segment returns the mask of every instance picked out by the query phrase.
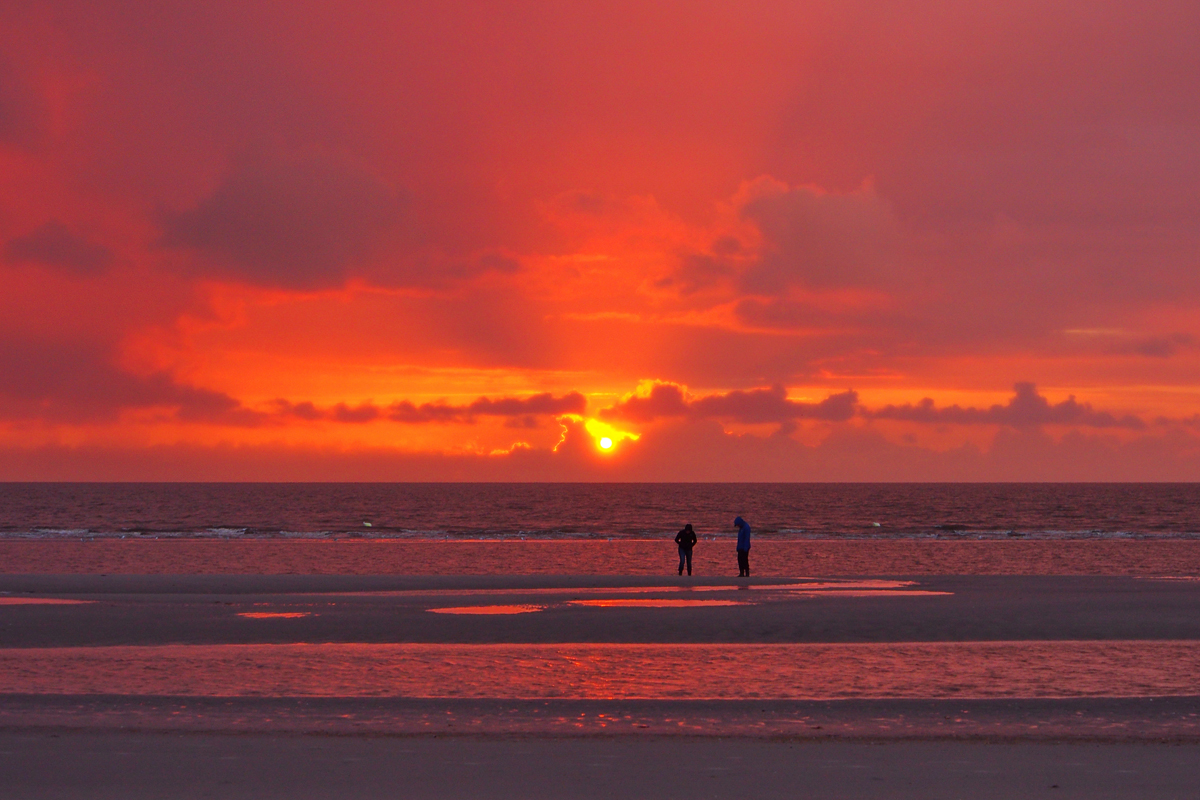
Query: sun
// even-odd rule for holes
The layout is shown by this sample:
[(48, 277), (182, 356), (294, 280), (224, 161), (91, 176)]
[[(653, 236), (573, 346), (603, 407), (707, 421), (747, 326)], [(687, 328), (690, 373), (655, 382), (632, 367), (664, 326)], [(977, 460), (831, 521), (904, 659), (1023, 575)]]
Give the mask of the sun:
[(623, 441), (635, 441), (640, 438), (640, 434), (622, 430), (598, 419), (592, 418), (583, 418), (585, 428), (592, 437), (596, 448), (602, 453), (608, 454), (617, 452)]

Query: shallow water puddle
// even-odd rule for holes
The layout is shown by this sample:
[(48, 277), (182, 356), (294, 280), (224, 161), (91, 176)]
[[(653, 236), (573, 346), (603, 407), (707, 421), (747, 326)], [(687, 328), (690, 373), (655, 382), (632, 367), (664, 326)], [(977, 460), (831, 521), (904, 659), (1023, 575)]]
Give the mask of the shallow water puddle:
[[(945, 596), (953, 593), (904, 588), (916, 585), (913, 581), (868, 580), (862, 581), (800, 583), (750, 586), (656, 587), (602, 587), (598, 589), (541, 589), (538, 594), (572, 594), (577, 596), (567, 600), (543, 605), (483, 605), (425, 609), (433, 613), (474, 615), (531, 613), (565, 605), (592, 608), (684, 608), (746, 606), (797, 598), (822, 597), (865, 598), (932, 596)], [(753, 593), (727, 599), (715, 599), (664, 597), (614, 597), (582, 598), (577, 595), (604, 594), (673, 594), (706, 591), (741, 592), (751, 589)], [(520, 590), (499, 590), (487, 594), (526, 593)], [(473, 593), (477, 590), (469, 590), (463, 593)]]
[(921, 590), (797, 590), (786, 593), (792, 597), (843, 597), (866, 598), (929, 596), (953, 596), (952, 592)]
[(238, 612), (237, 616), (246, 618), (255, 619), (283, 618), (288, 619), (301, 618), (311, 616), (311, 612)]
[(87, 600), (66, 599), (58, 598), (23, 597), (0, 596), (0, 605), (76, 605), (93, 603), (97, 601)]
[(544, 610), (545, 606), (537, 605), (482, 605), (476, 606), (432, 608), (426, 610), (432, 613), (459, 615), (504, 615), (532, 613)]
[(610, 608), (621, 607), (667, 608), (678, 607), (702, 607), (748, 605), (748, 601), (729, 600), (686, 599), (666, 598), (605, 598), (603, 599), (580, 599), (567, 601), (569, 605)]

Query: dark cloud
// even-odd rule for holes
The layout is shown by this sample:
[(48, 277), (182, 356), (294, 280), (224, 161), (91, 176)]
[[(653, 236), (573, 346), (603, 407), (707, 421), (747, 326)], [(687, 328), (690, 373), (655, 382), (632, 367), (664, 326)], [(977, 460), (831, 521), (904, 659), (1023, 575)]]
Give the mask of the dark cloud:
[[(746, 326), (756, 328), (788, 329), (843, 326), (851, 320), (860, 328), (872, 326), (874, 330), (895, 322), (895, 315), (868, 308), (841, 308), (833, 310), (821, 307), (815, 303), (781, 298), (762, 300), (755, 298), (747, 298), (738, 301), (734, 307), (734, 314)], [(878, 336), (873, 339), (873, 344), (879, 346), (884, 339)]]
[(325, 155), (310, 154), (296, 157), (243, 157), (222, 185), (193, 209), (167, 214), (164, 220), (164, 245), (195, 250), (225, 275), (254, 284), (306, 289), (343, 285), (355, 267), (360, 268), (387, 248), (401, 232), (404, 206), (400, 193), (351, 160)]
[(690, 408), (682, 388), (676, 384), (658, 383), (651, 388), (649, 395), (635, 395), (601, 411), (600, 416), (604, 418), (621, 419), (633, 422), (646, 423), (662, 418), (683, 417), (688, 415)]
[(193, 266), (196, 272), (258, 285), (305, 290), (339, 287), (355, 277), (380, 286), (441, 286), (488, 272), (511, 274), (520, 269), (520, 261), (505, 248), (488, 247), (472, 251), (452, 252), (424, 243), (404, 194), (362, 165), (347, 158), (311, 153), (300, 156), (242, 157), (223, 184), (194, 208), (164, 215), (162, 245), (190, 250), (200, 258)]
[(222, 392), (181, 384), (162, 371), (139, 376), (120, 369), (106, 349), (78, 344), (33, 343), (8, 341), (0, 351), (0, 413), (9, 418), (42, 419), (55, 422), (84, 423), (116, 420), (124, 409), (169, 408), (179, 420), (251, 425), (261, 422), (262, 416), (243, 407), (237, 400)]
[(580, 414), (586, 409), (586, 398), (578, 392), (574, 392), (556, 398), (550, 393), (543, 393), (523, 398), (503, 398), (494, 400), (482, 396), (465, 408), (469, 415), (494, 416), (551, 415), (558, 415), (571, 413)]
[(851, 390), (831, 395), (818, 403), (805, 403), (788, 400), (783, 386), (710, 395), (692, 399), (676, 384), (660, 383), (654, 385), (648, 394), (630, 397), (599, 413), (602, 417), (646, 424), (661, 419), (718, 420), (748, 424), (765, 423), (790, 423), (800, 419), (815, 419), (841, 423), (856, 416), (930, 424), (993, 424), (1025, 429), (1045, 425), (1061, 425), (1142, 430), (1147, 427), (1144, 421), (1132, 415), (1116, 415), (1077, 401), (1074, 396), (1054, 405), (1039, 394), (1033, 383), (1017, 383), (1014, 396), (1007, 404), (982, 408), (951, 406), (938, 408), (929, 397), (917, 404), (890, 405), (874, 410), (859, 406), (857, 393)]
[(55, 220), (46, 223), (30, 233), (10, 240), (4, 250), (5, 258), (11, 263), (33, 263), (56, 268), (80, 275), (92, 275), (103, 271), (113, 261), (113, 254), (109, 249), (74, 233), (62, 223)]
[(36, 90), (25, 81), (11, 61), (0, 54), (0, 141), (23, 146), (27, 146), (38, 140), (44, 132), (47, 114), (45, 106)]
[(617, 205), (613, 198), (598, 192), (567, 191), (551, 199), (547, 205), (550, 210), (560, 213), (601, 216), (612, 212)]
[(898, 231), (889, 206), (869, 186), (850, 193), (830, 193), (804, 186), (789, 188), (770, 179), (761, 179), (744, 187), (740, 210), (742, 215), (756, 224), (765, 239), (760, 259), (743, 274), (744, 290), (754, 294), (780, 294), (795, 286), (822, 289), (893, 283), (895, 268), (893, 253)]
[(799, 419), (815, 419), (827, 421), (845, 421), (854, 416), (857, 404), (857, 393), (852, 390), (830, 395), (818, 403), (806, 403), (787, 400), (785, 388), (777, 385), (768, 389), (759, 389), (748, 391), (733, 391), (723, 395), (712, 395), (700, 398), (692, 403), (693, 412), (703, 418), (726, 419), (746, 423), (761, 423), (789, 421)]
[(736, 275), (737, 267), (724, 253), (690, 253), (681, 257), (680, 262), (674, 273), (656, 283), (659, 288), (674, 287), (684, 296), (726, 284)]
[(477, 416), (489, 416), (515, 418), (542, 415), (580, 414), (586, 409), (587, 399), (577, 391), (556, 398), (548, 392), (523, 398), (505, 398), (493, 399), (482, 397), (465, 406), (455, 406), (441, 403), (416, 406), (408, 402), (394, 404), (388, 408), (388, 418), (394, 421), (410, 423), (429, 422), (468, 422)]
[(1176, 333), (1170, 335), (1154, 336), (1138, 339), (1129, 344), (1129, 351), (1137, 355), (1153, 358), (1168, 358), (1175, 355), (1182, 349), (1193, 349), (1196, 345), (1196, 338), (1186, 333)]
[(406, 286), (444, 287), (456, 281), (464, 281), (476, 276), (490, 272), (511, 275), (520, 270), (521, 264), (517, 257), (500, 248), (489, 248), (481, 251), (466, 254), (450, 255), (440, 251), (424, 251), (407, 256), (391, 264), (369, 272), (366, 276), (379, 285)]
[(465, 408), (441, 403), (429, 403), (418, 405), (414, 404), (410, 401), (400, 401), (387, 407), (386, 413), (389, 420), (408, 424), (441, 423), (448, 423), (461, 422), (468, 419)]
[(328, 418), (329, 414), (328, 410), (318, 409), (310, 400), (294, 404), (280, 398), (273, 403), (278, 414), (286, 416), (292, 416), (303, 420), (314, 421)]
[(361, 404), (357, 406), (350, 406), (344, 403), (339, 403), (331, 411), (332, 420), (345, 423), (361, 423), (372, 422), (380, 417), (380, 410), (370, 404)]
[(441, 402), (416, 405), (410, 401), (400, 401), (387, 406), (378, 406), (369, 402), (352, 407), (343, 403), (322, 410), (310, 402), (292, 403), (282, 399), (274, 401), (275, 414), (313, 421), (324, 420), (348, 423), (364, 423), (382, 419), (409, 424), (444, 423), (471, 423), (478, 416), (505, 417), (517, 427), (536, 427), (536, 415), (549, 415), (580, 414), (586, 409), (587, 399), (577, 391), (558, 397), (546, 393), (520, 398), (507, 397), (495, 399), (482, 397), (467, 405), (453, 405)]
[(1090, 404), (1077, 402), (1073, 395), (1061, 403), (1053, 404), (1038, 393), (1034, 384), (1025, 382), (1014, 385), (1014, 397), (1003, 405), (996, 404), (987, 408), (963, 407), (956, 405), (938, 408), (929, 397), (917, 404), (889, 405), (877, 410), (864, 412), (873, 418), (929, 423), (974, 425), (979, 424), (1003, 425), (1018, 428), (1030, 428), (1049, 424), (1109, 428), (1143, 429), (1147, 426), (1144, 421), (1132, 415), (1117, 416), (1108, 412), (1095, 410)]
[(827, 421), (844, 421), (854, 417), (857, 405), (857, 393), (851, 390), (831, 395), (818, 403), (807, 403), (788, 400), (783, 386), (745, 391), (737, 390), (725, 394), (711, 395), (689, 400), (679, 385), (660, 383), (654, 385), (648, 395), (631, 397), (601, 412), (601, 417), (646, 423), (663, 418), (684, 418), (721, 420), (747, 424), (768, 423), (785, 423), (800, 419), (815, 419)]

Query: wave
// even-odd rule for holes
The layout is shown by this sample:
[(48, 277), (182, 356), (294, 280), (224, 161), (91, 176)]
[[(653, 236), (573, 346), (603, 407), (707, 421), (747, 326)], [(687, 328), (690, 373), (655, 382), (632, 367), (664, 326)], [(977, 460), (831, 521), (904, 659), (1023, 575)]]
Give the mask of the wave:
[[(609, 531), (567, 531), (556, 529), (527, 529), (508, 531), (491, 529), (454, 531), (434, 529), (369, 530), (263, 530), (208, 527), (195, 530), (126, 530), (46, 529), (0, 531), (0, 540), (157, 540), (328, 540), (333, 539), (462, 541), (594, 541), (671, 539), (674, 531), (613, 532)], [(849, 529), (841, 531), (816, 531), (785, 528), (755, 532), (756, 541), (921, 540), (946, 541), (979, 540), (1006, 541), (1021, 540), (1038, 541), (1116, 540), (1200, 540), (1200, 532), (1177, 531), (1029, 530), (950, 530), (937, 528), (924, 530)], [(733, 540), (733, 535), (700, 534), (701, 541)]]

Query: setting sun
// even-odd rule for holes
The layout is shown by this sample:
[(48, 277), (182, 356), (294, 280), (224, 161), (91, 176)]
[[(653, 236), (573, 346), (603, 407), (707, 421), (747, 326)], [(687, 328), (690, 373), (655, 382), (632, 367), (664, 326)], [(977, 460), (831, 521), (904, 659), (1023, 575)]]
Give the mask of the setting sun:
[(611, 452), (615, 450), (615, 446), (626, 440), (631, 440), (635, 441), (639, 438), (639, 434), (621, 430), (603, 421), (592, 418), (586, 418), (583, 423), (586, 430), (594, 440), (597, 448), (604, 452)]

